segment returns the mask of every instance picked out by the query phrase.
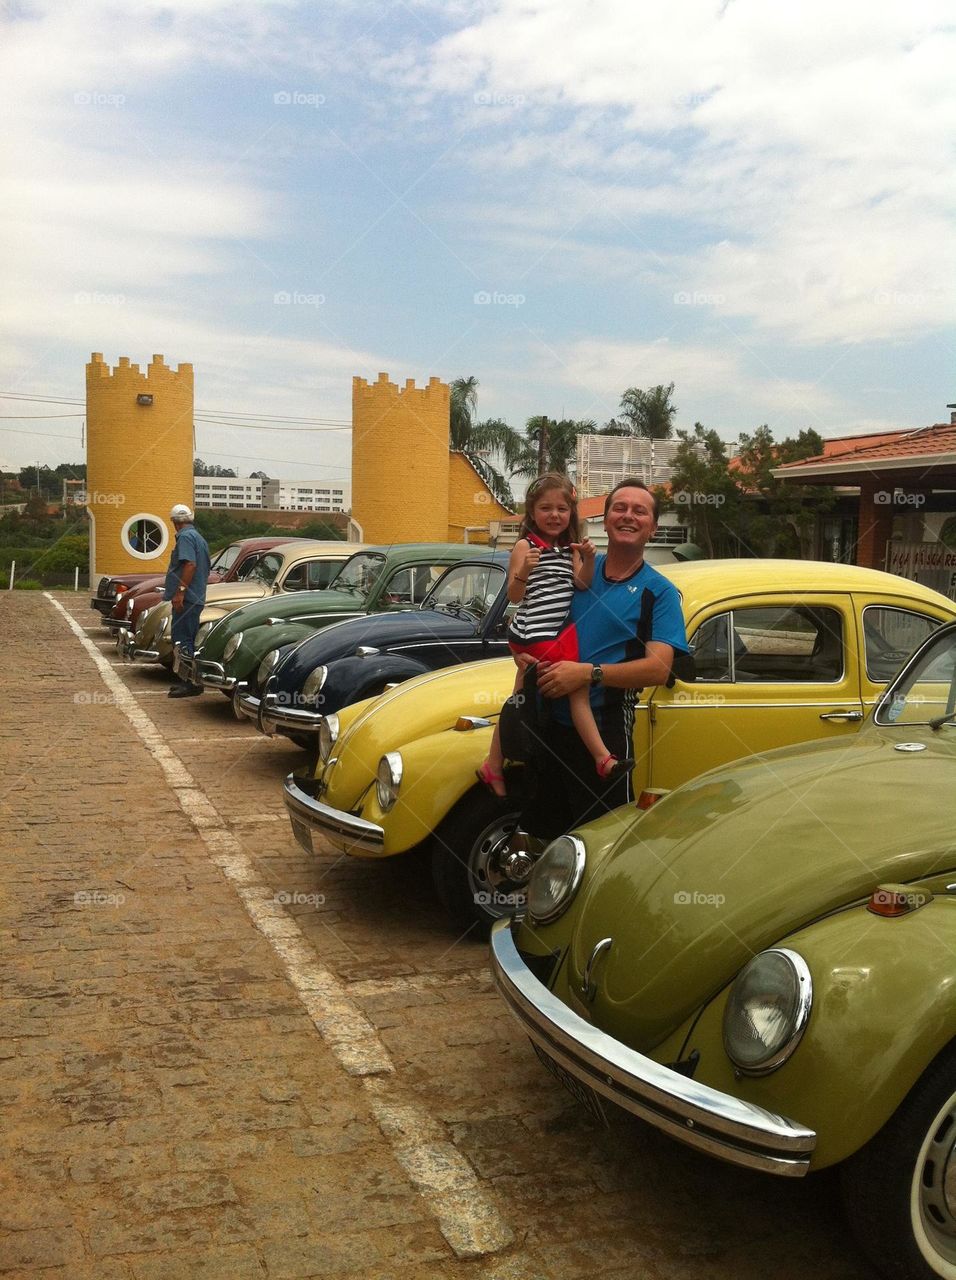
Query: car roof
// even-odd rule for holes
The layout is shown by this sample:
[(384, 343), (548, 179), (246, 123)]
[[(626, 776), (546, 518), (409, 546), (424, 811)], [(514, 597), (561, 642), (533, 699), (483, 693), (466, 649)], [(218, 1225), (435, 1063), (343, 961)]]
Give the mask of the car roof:
[(675, 584), (683, 597), (685, 616), (690, 617), (701, 607), (720, 599), (724, 595), (752, 593), (793, 592), (819, 593), (834, 592), (905, 595), (915, 602), (947, 605), (954, 611), (956, 606), (939, 592), (900, 576), (873, 569), (840, 563), (781, 559), (714, 559), (656, 566), (657, 570)]
[(430, 542), (432, 543), (394, 543), (365, 546), (363, 550), (388, 556), (398, 556), (411, 559), (427, 559), (436, 555), (451, 555), (457, 558), (466, 559), (470, 558), (483, 560), (492, 556), (492, 548), (478, 544), (448, 543)]
[(290, 542), (279, 544), (270, 550), (287, 553), (285, 559), (295, 559), (299, 557), (313, 557), (324, 553), (330, 558), (337, 556), (347, 558), (355, 552), (367, 549), (365, 544), (351, 543), (340, 540), (298, 540)]

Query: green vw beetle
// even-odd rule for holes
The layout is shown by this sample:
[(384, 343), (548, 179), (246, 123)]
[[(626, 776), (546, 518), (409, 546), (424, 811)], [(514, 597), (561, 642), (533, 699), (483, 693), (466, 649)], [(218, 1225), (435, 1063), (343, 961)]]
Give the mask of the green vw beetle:
[(913, 1280), (956, 1277), (956, 624), (948, 623), (922, 645), (881, 697), (867, 725), (855, 736), (784, 748), (709, 771), (666, 795), (644, 813), (621, 809), (549, 844), (530, 875), (525, 917), (496, 923), (492, 936), (493, 972), (500, 991), (549, 1070), (596, 1112), (614, 1103), (706, 1153), (755, 1169), (790, 1177), (839, 1164), (848, 1212), (864, 1250), (886, 1275)]

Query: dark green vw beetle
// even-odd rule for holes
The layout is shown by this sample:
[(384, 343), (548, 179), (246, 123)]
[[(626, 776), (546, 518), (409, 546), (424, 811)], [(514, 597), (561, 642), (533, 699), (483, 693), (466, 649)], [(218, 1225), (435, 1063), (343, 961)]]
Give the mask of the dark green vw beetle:
[(928, 638), (882, 697), (859, 735), (776, 750), (710, 771), (666, 795), (644, 813), (621, 809), (550, 844), (533, 870), (524, 920), (496, 924), (491, 943), (496, 983), (549, 1070), (598, 1112), (608, 1099), (702, 1151), (752, 1168), (791, 1177), (839, 1164), (848, 1212), (864, 1249), (885, 1275), (913, 1280), (956, 1277), (956, 623)]

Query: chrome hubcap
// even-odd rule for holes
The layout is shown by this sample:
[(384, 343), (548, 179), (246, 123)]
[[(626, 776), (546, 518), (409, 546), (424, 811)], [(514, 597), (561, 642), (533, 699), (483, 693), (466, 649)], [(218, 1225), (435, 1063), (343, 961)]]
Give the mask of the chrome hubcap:
[(517, 814), (510, 814), (494, 820), (478, 834), (473, 845), (468, 867), (469, 885), (475, 900), (488, 914), (497, 917), (513, 913), (524, 901), (523, 881), (530, 871), (530, 865), (522, 880), (515, 873), (521, 869), (523, 859), (531, 861), (525, 851), (511, 851), (509, 842), (517, 827)]
[(956, 1096), (953, 1096), (942, 1111), (924, 1148), (921, 1162), (917, 1169), (919, 1212), (929, 1241), (950, 1266), (956, 1265)]

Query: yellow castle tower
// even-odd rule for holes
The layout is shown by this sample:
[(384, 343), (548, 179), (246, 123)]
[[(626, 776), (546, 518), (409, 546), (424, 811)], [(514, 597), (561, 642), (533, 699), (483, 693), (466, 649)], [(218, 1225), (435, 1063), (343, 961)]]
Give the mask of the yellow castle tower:
[(448, 539), (449, 515), (449, 469), (450, 394), (448, 385), (433, 376), (425, 388), (417, 388), (414, 379), (408, 379), (402, 390), (382, 372), (373, 384), (358, 376), (353, 379), (352, 444), (352, 513), (361, 528), (366, 543), (408, 542), (442, 542)]
[(125, 356), (112, 371), (101, 353), (94, 353), (86, 367), (87, 452), (87, 508), (90, 518), (90, 580), (104, 573), (164, 571), (174, 530), (169, 520), (169, 509), (176, 503), (193, 504), (193, 369), (191, 363), (167, 368), (162, 354), (153, 356), (145, 374)]

